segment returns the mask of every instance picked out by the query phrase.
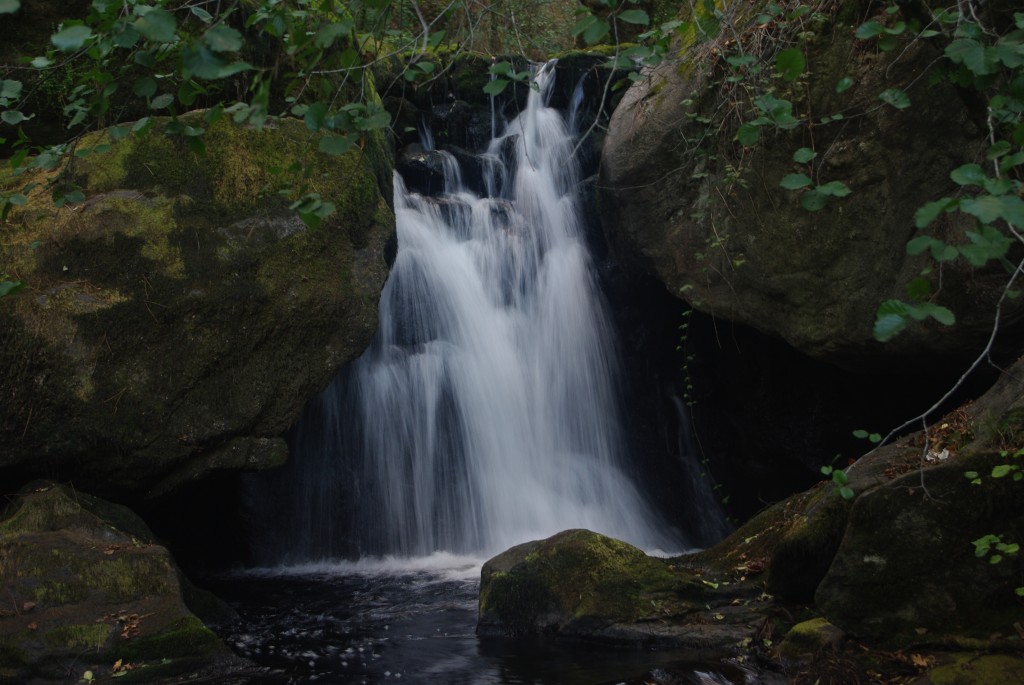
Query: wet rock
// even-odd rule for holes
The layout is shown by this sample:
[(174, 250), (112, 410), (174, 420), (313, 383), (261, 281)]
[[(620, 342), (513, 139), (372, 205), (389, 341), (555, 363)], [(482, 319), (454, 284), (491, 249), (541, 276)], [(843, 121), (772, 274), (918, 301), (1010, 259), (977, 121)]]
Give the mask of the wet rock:
[[(603, 153), (600, 182), (603, 225), (621, 257), (661, 280), (673, 294), (716, 318), (742, 323), (779, 338), (809, 356), (852, 368), (920, 369), (938, 358), (973, 355), (991, 331), (991, 315), (1006, 279), (999, 267), (974, 270), (961, 260), (944, 265), (939, 303), (949, 307), (957, 317), (956, 327), (916, 324), (882, 348), (871, 334), (876, 310), (884, 300), (906, 297), (906, 286), (929, 262), (925, 256), (909, 256), (904, 246), (916, 234), (914, 212), (925, 203), (956, 192), (949, 171), (979, 156), (988, 146), (971, 101), (951, 84), (930, 86), (919, 76), (941, 53), (941, 48), (920, 40), (897, 54), (861, 49), (852, 34), (863, 19), (858, 1), (843, 2), (833, 18), (818, 16), (800, 35), (811, 69), (805, 85), (773, 92), (775, 98), (788, 98), (798, 111), (858, 113), (856, 126), (844, 120), (815, 124), (813, 141), (802, 126), (791, 131), (766, 128), (757, 144), (745, 148), (734, 140), (741, 118), (728, 115), (748, 106), (729, 89), (725, 63), (717, 66), (708, 55), (721, 47), (699, 42), (681, 46), (681, 58), (656, 66), (630, 88), (612, 117)], [(853, 192), (846, 198), (832, 198), (821, 211), (804, 211), (797, 193), (779, 187), (782, 177), (805, 169), (793, 161), (794, 150), (814, 144), (818, 153), (813, 172), (820, 181), (843, 181)], [(771, 28), (756, 24), (756, 13), (768, 2), (736, 10), (736, 29), (754, 44), (775, 45)], [(974, 228), (974, 218), (948, 213), (928, 228), (932, 236), (962, 243), (964, 230)], [(905, 87), (914, 105), (902, 110), (876, 106), (878, 93), (890, 87)], [(846, 75), (857, 84), (839, 96), (834, 85)], [(1018, 320), (1024, 310), (1017, 302), (1005, 321)], [(760, 90), (762, 83), (748, 80), (743, 88)], [(723, 32), (718, 41), (732, 41), (732, 33)], [(937, 275), (931, 274), (933, 292), (938, 291)]]
[[(394, 218), (389, 206), (391, 175), (388, 156), (375, 138), (339, 158), (316, 153), (317, 139), (300, 121), (284, 120), (258, 131), (220, 120), (206, 130), (206, 155), (192, 154), (181, 138), (164, 136), (159, 127), (147, 136), (131, 135), (74, 162), (73, 176), (85, 190), (85, 203), (57, 208), (41, 188), (30, 194), (30, 203), (11, 214), (0, 260), (27, 285), (21, 293), (5, 298), (0, 317), (0, 357), (6, 372), (0, 380), (0, 429), (7, 437), (0, 446), (0, 472), (8, 482), (55, 474), (91, 491), (129, 501), (169, 491), (182, 482), (219, 469), (256, 469), (279, 465), (288, 453), (281, 435), (295, 421), (307, 398), (327, 385), (336, 370), (363, 352), (376, 328), (377, 302), (387, 274), (386, 247), (394, 235)], [(311, 231), (288, 205), (312, 188), (337, 210)], [(310, 188), (287, 170), (297, 162), (310, 163)], [(109, 142), (101, 132), (80, 142), (83, 150)], [(291, 187), (289, 198), (276, 192), (281, 185)], [(185, 121), (203, 125), (198, 113)]]
[(210, 596), (192, 587), (181, 575), (166, 549), (157, 544), (143, 522), (128, 509), (51, 482), (36, 481), (21, 491), (0, 519), (0, 592), (6, 597), (0, 616), (0, 682), (25, 682), (31, 679), (75, 683), (89, 670), (97, 677), (131, 673), (133, 682), (146, 682), (178, 673), (243, 665), (185, 604), (186, 595), (221, 612), (231, 611)]
[(797, 624), (791, 628), (779, 646), (779, 654), (783, 658), (792, 660), (811, 657), (822, 652), (836, 650), (844, 635), (842, 631), (822, 618), (817, 618)]
[(484, 636), (542, 634), (632, 646), (730, 648), (757, 630), (757, 620), (747, 607), (732, 603), (734, 592), (673, 565), (670, 561), (652, 557), (623, 542), (585, 530), (568, 530), (544, 540), (518, 545), (486, 562), (482, 570), (477, 634)]

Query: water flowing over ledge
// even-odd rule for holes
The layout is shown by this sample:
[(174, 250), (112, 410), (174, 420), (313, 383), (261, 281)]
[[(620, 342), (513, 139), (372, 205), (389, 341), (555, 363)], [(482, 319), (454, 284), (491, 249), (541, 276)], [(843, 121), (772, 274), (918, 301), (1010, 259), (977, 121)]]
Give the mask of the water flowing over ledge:
[(554, 62), (538, 68), (526, 108), (507, 124), (481, 157), (486, 197), (467, 191), (456, 160), (442, 151), (445, 193), (433, 199), (409, 191), (396, 175), (395, 192), (399, 250), (380, 304), (380, 327), (372, 347), (317, 399), (293, 437), (294, 466), (281, 482), (256, 484), (252, 497), (275, 511), (261, 531), (262, 562), (269, 564), (317, 559), (391, 555), (416, 558), (439, 552), (485, 555), (568, 528), (587, 527), (649, 549), (679, 549), (682, 542), (669, 533), (636, 488), (626, 457), (618, 389), (618, 363), (613, 334), (582, 230), (577, 194), (579, 172), (571, 153), (575, 142), (562, 114), (546, 105), (555, 76)]

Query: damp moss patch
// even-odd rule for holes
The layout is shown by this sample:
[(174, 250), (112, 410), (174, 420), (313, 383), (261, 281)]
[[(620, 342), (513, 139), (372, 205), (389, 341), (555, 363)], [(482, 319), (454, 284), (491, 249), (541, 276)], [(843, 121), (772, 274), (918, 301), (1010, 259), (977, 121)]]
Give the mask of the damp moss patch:
[(11, 670), (13, 682), (24, 682), (55, 670), (66, 672), (92, 670), (97, 678), (109, 674), (116, 661), (140, 667), (135, 682), (143, 682), (175, 668), (209, 667), (234, 659), (224, 644), (184, 605), (180, 573), (166, 549), (155, 544), (145, 525), (128, 510), (52, 482), (38, 481), (27, 486), (13, 499), (0, 519), (0, 591), (18, 611), (0, 616), (0, 663)]

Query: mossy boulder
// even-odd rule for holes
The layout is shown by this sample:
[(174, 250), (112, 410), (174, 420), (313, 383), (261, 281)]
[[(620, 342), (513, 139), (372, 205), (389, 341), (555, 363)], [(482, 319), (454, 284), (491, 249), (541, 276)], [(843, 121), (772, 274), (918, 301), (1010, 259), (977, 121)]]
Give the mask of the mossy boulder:
[[(870, 18), (885, 25), (898, 20), (859, 0), (839, 0), (821, 5), (800, 21), (757, 19), (770, 3), (731, 3), (725, 11), (736, 31), (725, 30), (713, 41), (684, 40), (676, 56), (650, 70), (630, 88), (612, 118), (603, 153), (600, 189), (603, 225), (618, 253), (637, 269), (652, 274), (695, 309), (778, 336), (806, 355), (856, 369), (887, 367), (918, 370), (938, 359), (973, 354), (988, 339), (995, 303), (1007, 278), (1000, 268), (974, 270), (962, 260), (944, 264), (940, 289), (937, 270), (928, 276), (939, 303), (955, 312), (957, 325), (949, 329), (933, 322), (914, 325), (883, 348), (871, 331), (879, 303), (906, 296), (906, 287), (929, 263), (927, 256), (908, 256), (905, 245), (916, 233), (914, 214), (924, 203), (959, 192), (948, 173), (964, 163), (982, 161), (988, 145), (983, 108), (964, 91), (947, 82), (932, 85), (921, 75), (942, 56), (945, 43), (920, 39), (892, 52), (879, 52), (871, 42), (854, 39), (857, 25)], [(735, 139), (740, 126), (759, 116), (754, 100), (764, 94), (790, 103), (796, 116), (810, 116), (812, 123), (788, 127), (760, 126), (758, 142), (745, 147)], [(820, 211), (804, 210), (799, 193), (779, 187), (785, 175), (810, 173), (819, 184), (840, 180), (853, 192), (847, 197), (832, 197)], [(806, 71), (793, 82), (771, 75), (778, 51), (795, 44), (806, 58)], [(961, 244), (974, 219), (961, 214), (943, 214), (927, 231), (940, 239)], [(883, 104), (877, 96), (891, 87), (905, 90), (913, 105), (902, 110)], [(740, 50), (762, 68), (758, 76), (732, 67), (724, 58)], [(818, 154), (811, 165), (794, 162), (794, 153), (805, 146)], [(1020, 301), (1003, 310), (1005, 324), (1021, 318)], [(848, 76), (854, 84), (839, 94), (835, 85)]]
[[(206, 154), (193, 153), (182, 138), (162, 134), (163, 122), (147, 135), (130, 135), (113, 143), (105, 132), (84, 139), (68, 174), (85, 191), (85, 202), (57, 208), (41, 185), (30, 192), (28, 204), (9, 214), (1, 229), (0, 260), (9, 276), (25, 281), (25, 290), (0, 300), (0, 355), (5, 372), (0, 383), (0, 432), (7, 436), (0, 446), (0, 471), (9, 477), (59, 476), (100, 494), (114, 494), (122, 501), (164, 491), (214, 469), (249, 469), (281, 464), (288, 455), (282, 436), (309, 397), (324, 387), (337, 369), (364, 350), (376, 327), (377, 302), (388, 270), (385, 256), (394, 239), (388, 155), (374, 139), (338, 158), (317, 153), (317, 137), (298, 120), (279, 120), (258, 131), (220, 119), (205, 131)], [(315, 192), (338, 209), (311, 231), (288, 206), (305, 192)], [(1, 179), (7, 188), (48, 179)], [(184, 118), (188, 125), (205, 126), (201, 113)]]
[(755, 631), (757, 622), (748, 607), (733, 602), (736, 596), (732, 588), (702, 578), (666, 559), (651, 557), (629, 544), (584, 529), (567, 530), (544, 540), (523, 543), (489, 560), (482, 569), (477, 633), (482, 636), (515, 636), (538, 634), (631, 646), (730, 648)]
[(0, 618), (0, 682), (24, 682), (32, 678), (75, 683), (89, 669), (96, 677), (114, 672), (116, 662), (139, 683), (172, 673), (240, 665), (240, 660), (186, 607), (185, 594), (196, 591), (183, 580), (167, 549), (157, 545), (143, 522), (127, 509), (51, 482), (35, 481), (14, 498), (0, 520), (0, 590), (6, 599)]
[(1022, 600), (1014, 591), (1024, 584), (1024, 555), (1007, 554), (999, 563), (989, 563), (996, 550), (979, 557), (972, 542), (994, 534), (1007, 543), (1024, 542), (1024, 483), (984, 477), (978, 486), (963, 475), (970, 470), (989, 475), (995, 465), (1011, 461), (997, 449), (978, 447), (963, 449), (955, 458), (908, 472), (858, 496), (851, 509), (844, 536), (832, 563), (815, 592), (815, 603), (826, 616), (849, 633), (884, 644), (902, 645), (918, 642), (1007, 639), (1020, 643), (1015, 626), (1022, 614)]
[(1006, 654), (972, 654), (959, 654), (951, 663), (936, 667), (927, 674), (927, 682), (931, 685), (987, 685), (999, 683), (1015, 683), (1024, 682), (1024, 658)]
[(779, 647), (779, 653), (782, 658), (794, 660), (813, 656), (836, 649), (843, 636), (843, 632), (824, 619), (819, 617), (794, 625), (787, 633)]

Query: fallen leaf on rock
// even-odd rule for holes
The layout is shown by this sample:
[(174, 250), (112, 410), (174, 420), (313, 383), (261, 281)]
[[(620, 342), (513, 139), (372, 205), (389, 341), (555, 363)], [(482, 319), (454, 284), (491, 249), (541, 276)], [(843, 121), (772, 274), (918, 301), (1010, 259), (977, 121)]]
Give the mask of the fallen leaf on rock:
[(30, 631), (36, 631), (38, 628), (38, 624), (35, 622), (31, 622), (25, 627)]
[(935, 660), (931, 657), (925, 657), (919, 654), (911, 654), (910, 661), (913, 666), (921, 670), (928, 670), (933, 664)]

